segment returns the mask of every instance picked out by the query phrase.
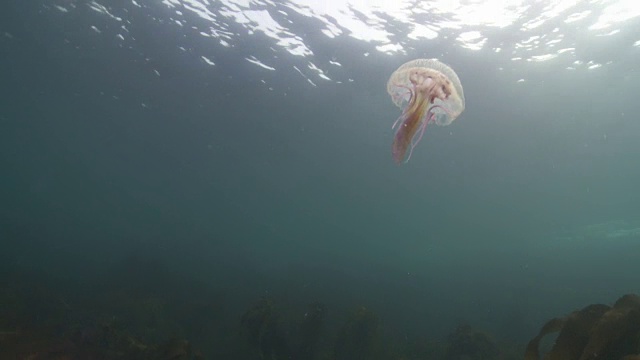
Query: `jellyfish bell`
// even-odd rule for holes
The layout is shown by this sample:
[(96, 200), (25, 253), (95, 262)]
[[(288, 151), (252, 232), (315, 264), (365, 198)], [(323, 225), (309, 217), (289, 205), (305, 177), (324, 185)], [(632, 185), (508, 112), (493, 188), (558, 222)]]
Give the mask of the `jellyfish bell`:
[(433, 122), (441, 126), (446, 126), (452, 123), (464, 110), (465, 104), (463, 89), (459, 79), (455, 72), (448, 66), (435, 59), (416, 59), (401, 65), (391, 76), (387, 84), (387, 90), (392, 100), (403, 112), (391, 127), (396, 130), (392, 148), (392, 155), (397, 164), (410, 159), (413, 150), (422, 138), (428, 124)]

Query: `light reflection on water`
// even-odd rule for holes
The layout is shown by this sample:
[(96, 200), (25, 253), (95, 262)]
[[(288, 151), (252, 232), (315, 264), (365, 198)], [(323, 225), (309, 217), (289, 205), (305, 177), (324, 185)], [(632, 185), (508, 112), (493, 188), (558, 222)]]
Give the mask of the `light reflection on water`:
[[(558, 66), (570, 70), (595, 70), (611, 64), (615, 59), (604, 60), (595, 54), (605, 53), (612, 44), (622, 47), (640, 47), (640, 35), (635, 30), (640, 7), (634, 0), (546, 1), (514, 0), (453, 1), (449, 0), (420, 1), (414, 0), (329, 0), (325, 1), (309, 0), (276, 1), (270, 0), (165, 0), (161, 2), (137, 0), (118, 2), (119, 7), (107, 5), (107, 0), (83, 2), (76, 0), (57, 0), (56, 5), (46, 7), (70, 16), (81, 7), (86, 7), (120, 25), (106, 30), (95, 26), (94, 31), (126, 41), (135, 41), (128, 31), (133, 13), (160, 9), (165, 17), (155, 20), (169, 26), (193, 30), (195, 34), (211, 40), (217, 51), (241, 47), (241, 39), (259, 34), (269, 40), (260, 43), (263, 48), (249, 49), (245, 57), (247, 61), (265, 70), (295, 72), (296, 67), (278, 68), (277, 54), (282, 53), (295, 57), (308, 58), (306, 76), (308, 84), (315, 85), (320, 81), (348, 82), (349, 77), (338, 78), (329, 76), (325, 70), (342, 63), (340, 58), (333, 58), (329, 61), (314, 59), (318, 50), (309, 39), (309, 33), (318, 33), (337, 46), (340, 39), (346, 37), (362, 43), (373, 52), (395, 55), (405, 55), (429, 47), (431, 42), (445, 43), (450, 49), (461, 49), (471, 52), (489, 52), (502, 58), (502, 62), (533, 63), (556, 61)], [(217, 62), (201, 49), (199, 56), (208, 64), (214, 66)], [(309, 30), (309, 23), (316, 28)]]

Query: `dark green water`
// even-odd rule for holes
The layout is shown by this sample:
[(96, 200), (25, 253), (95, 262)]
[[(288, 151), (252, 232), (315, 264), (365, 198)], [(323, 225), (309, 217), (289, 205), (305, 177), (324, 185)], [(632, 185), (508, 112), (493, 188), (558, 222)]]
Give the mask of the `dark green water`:
[[(504, 52), (465, 49), (455, 42), (457, 31), (445, 30), (437, 40), (406, 40), (406, 52), (390, 55), (376, 51), (375, 46), (346, 35), (331, 39), (321, 34), (316, 19), (291, 16), (294, 28), (315, 54), (297, 57), (273, 45), (276, 41), (259, 32), (250, 33), (227, 18), (233, 46), (227, 47), (198, 33), (206, 28), (203, 20), (185, 10), (182, 27), (171, 22), (168, 7), (149, 3), (140, 8), (125, 0), (105, 4), (121, 22), (92, 9), (89, 1), (58, 1), (67, 13), (44, 1), (10, 1), (1, 6), (0, 35), (0, 258), (5, 269), (38, 269), (60, 277), (88, 281), (133, 254), (158, 260), (225, 293), (229, 313), (238, 314), (261, 295), (269, 294), (294, 307), (314, 301), (324, 302), (338, 314), (363, 303), (376, 311), (391, 330), (401, 334), (446, 334), (461, 320), (503, 336), (526, 341), (547, 319), (595, 302), (610, 303), (622, 294), (640, 291), (640, 191), (639, 49), (635, 18), (623, 23), (619, 35), (601, 38), (582, 34), (588, 24), (559, 26), (569, 40), (575, 40), (574, 56), (585, 63), (592, 60), (603, 67), (567, 69), (572, 62), (562, 57), (542, 62), (512, 60), (508, 53), (531, 34), (517, 34), (517, 27), (489, 31), (488, 43), (505, 48)], [(408, 163), (398, 167), (391, 159), (392, 123), (400, 113), (385, 92), (387, 77), (405, 60), (436, 56), (456, 70), (466, 93), (466, 110), (450, 127), (430, 127)], [(397, 31), (393, 40), (407, 34), (403, 25), (390, 21), (388, 31)], [(308, 62), (321, 66), (331, 81), (314, 76)], [(263, 59), (276, 70), (262, 69), (245, 58)], [(538, 29), (541, 34), (552, 31), (556, 23)]]

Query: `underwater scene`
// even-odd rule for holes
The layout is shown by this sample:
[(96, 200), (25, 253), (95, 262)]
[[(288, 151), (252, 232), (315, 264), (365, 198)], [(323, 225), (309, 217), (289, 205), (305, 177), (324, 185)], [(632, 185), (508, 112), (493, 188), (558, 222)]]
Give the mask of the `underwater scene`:
[(5, 0), (0, 7), (0, 359), (311, 360), (640, 360), (640, 2), (627, 0)]

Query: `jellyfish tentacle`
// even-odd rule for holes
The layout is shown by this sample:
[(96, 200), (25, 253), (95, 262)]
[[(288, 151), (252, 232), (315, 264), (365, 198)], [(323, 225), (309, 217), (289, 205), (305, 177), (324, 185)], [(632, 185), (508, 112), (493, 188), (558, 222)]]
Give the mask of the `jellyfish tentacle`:
[(435, 104), (431, 106), (428, 111), (428, 114), (431, 114), (427, 117), (431, 123), (431, 121), (435, 121), (436, 117), (436, 115), (434, 111), (435, 109), (439, 109), (441, 110), (448, 115), (451, 116), (451, 112), (446, 108), (440, 105), (437, 105)]
[(407, 157), (403, 162), (404, 163), (408, 163), (409, 159), (410, 160), (413, 150), (414, 147), (413, 146), (409, 149), (409, 153)]
[(424, 123), (420, 125), (420, 129), (417, 131), (421, 131), (421, 132), (417, 140), (418, 141), (411, 141), (411, 145), (409, 149), (409, 153), (404, 163), (407, 163), (410, 159), (414, 149), (417, 144), (419, 143), (426, 128), (426, 122), (422, 122)]
[(395, 83), (396, 88), (406, 90), (406, 92), (401, 93), (397, 92), (391, 97), (393, 97), (393, 101), (397, 103), (399, 99), (399, 98), (403, 98), (407, 95), (409, 95), (409, 98), (407, 102), (409, 104), (411, 103), (413, 98), (414, 98), (414, 93), (412, 88), (408, 86)]
[(392, 129), (394, 129), (399, 125), (397, 124), (403, 123), (406, 118), (407, 118), (408, 114), (406, 111), (399, 116), (392, 126)]
[[(416, 95), (412, 89), (407, 86), (401, 85), (397, 85), (397, 87), (401, 88), (406, 89), (409, 95), (409, 99), (407, 105), (402, 113), (396, 120), (392, 125), (392, 129), (395, 129), (399, 123), (403, 123), (411, 114), (409, 109), (411, 109), (413, 105), (413, 104), (416, 100)], [(406, 94), (401, 95), (405, 97)], [(399, 94), (398, 97), (400, 96)]]
[[(427, 119), (423, 120), (418, 130), (419, 133), (417, 138), (413, 140), (412, 141), (411, 148), (411, 152), (417, 146), (420, 141), (421, 141), (426, 129), (427, 125), (430, 121), (430, 119)], [(430, 116), (433, 117), (433, 115)]]

